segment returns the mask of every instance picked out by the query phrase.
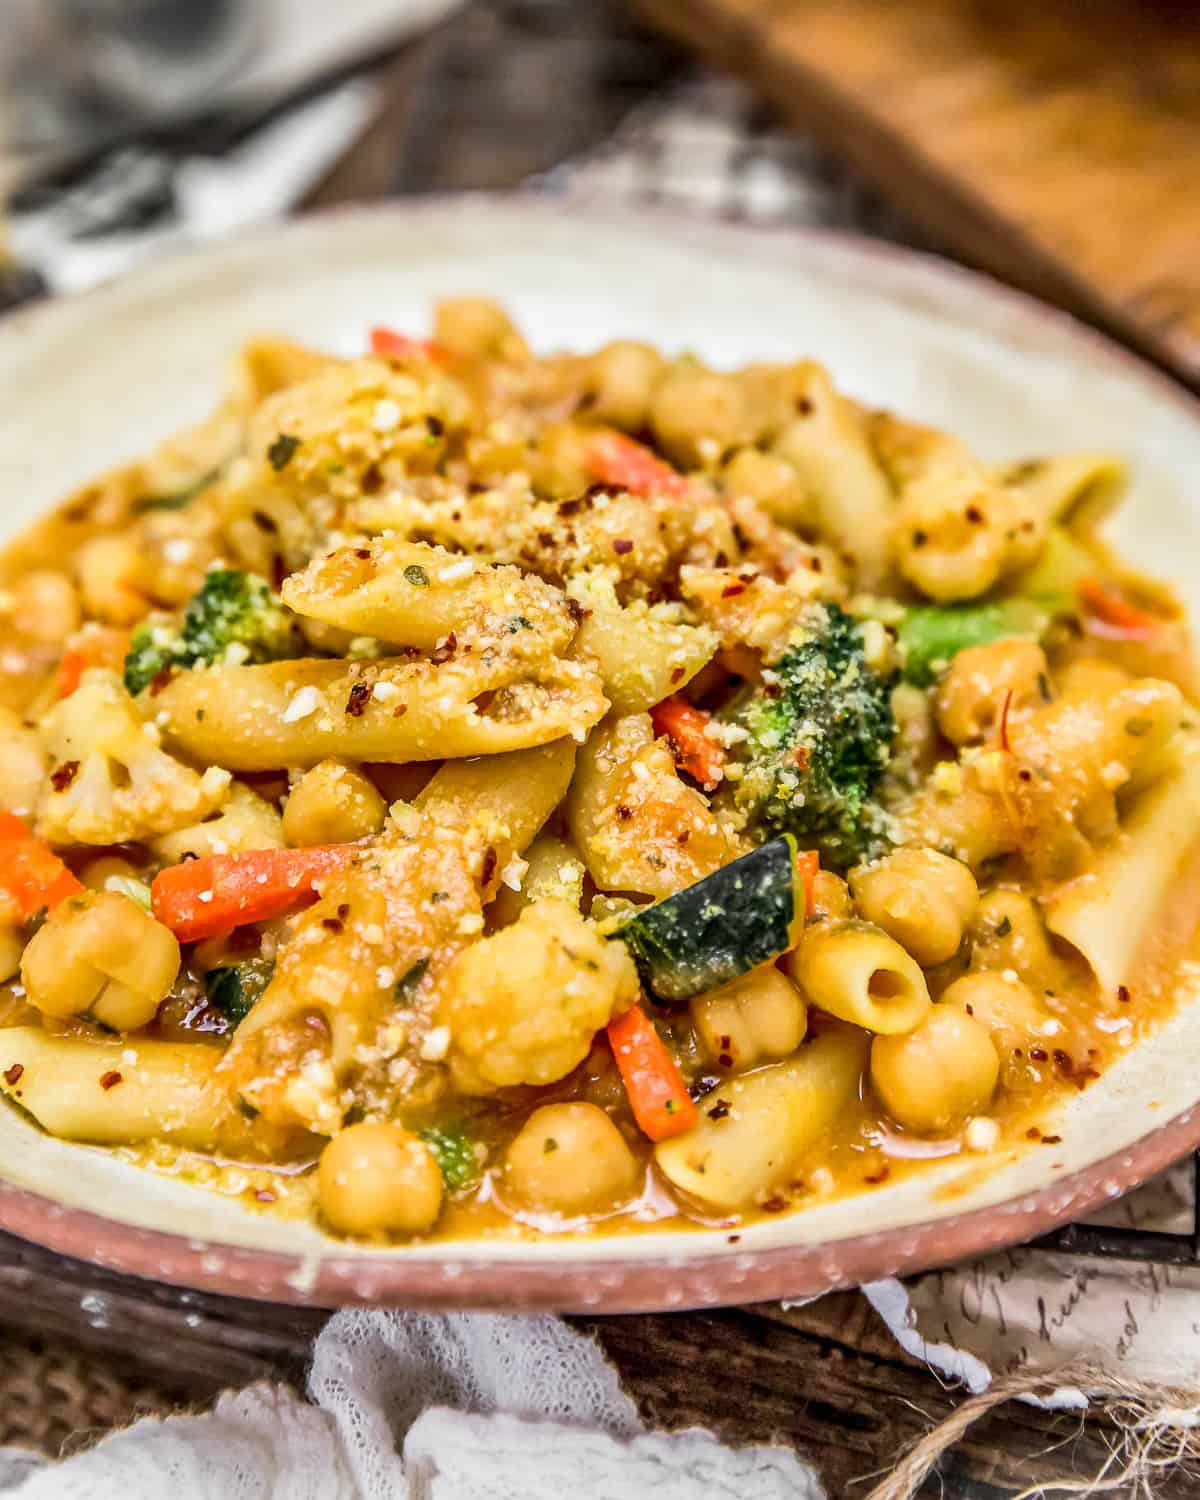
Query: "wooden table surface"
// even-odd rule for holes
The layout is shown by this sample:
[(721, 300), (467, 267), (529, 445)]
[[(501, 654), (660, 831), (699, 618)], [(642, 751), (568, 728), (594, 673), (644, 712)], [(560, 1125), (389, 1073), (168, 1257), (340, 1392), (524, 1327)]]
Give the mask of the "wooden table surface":
[[(579, 0), (567, 35), (546, 23), (554, 4), (475, 3), (435, 36), (376, 66), (386, 102), (372, 129), (311, 197), (310, 208), (416, 190), (513, 187), (525, 177), (603, 139), (628, 107), (681, 69), (680, 55), (635, 30), (616, 0)], [(833, 1294), (795, 1312), (762, 1306), (703, 1313), (577, 1320), (599, 1338), (649, 1422), (670, 1429), (702, 1424), (735, 1443), (782, 1441), (817, 1466), (833, 1497), (862, 1496), (903, 1450), (956, 1408), (963, 1395), (902, 1354), (860, 1293)], [(23, 1350), (70, 1349), (77, 1368), (116, 1384), (113, 1411), (128, 1416), (152, 1393), (154, 1404), (203, 1402), (222, 1389), (265, 1377), (302, 1383), (309, 1346), (329, 1314), (191, 1293), (115, 1275), (0, 1235), (0, 1367), (19, 1363)], [(979, 1423), (945, 1459), (921, 1494), (961, 1500), (998, 1500), (1065, 1474), (1094, 1475), (1108, 1455), (1111, 1430), (1103, 1420), (1009, 1405)], [(0, 1443), (28, 1433), (28, 1422), (0, 1405)], [(1196, 1496), (1189, 1480), (1166, 1480), (1158, 1491), (1167, 1500)]]

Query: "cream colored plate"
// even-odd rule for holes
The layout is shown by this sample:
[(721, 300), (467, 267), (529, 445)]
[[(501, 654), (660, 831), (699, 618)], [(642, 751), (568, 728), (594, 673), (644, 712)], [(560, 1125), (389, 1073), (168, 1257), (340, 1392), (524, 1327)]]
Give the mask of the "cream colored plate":
[[(1069, 320), (980, 278), (897, 249), (808, 233), (754, 231), (568, 208), (544, 201), (466, 199), (418, 202), (313, 219), (161, 264), (129, 281), (66, 303), (36, 307), (0, 323), (0, 485), (6, 535), (25, 525), (71, 487), (203, 414), (216, 397), (225, 362), (241, 339), (269, 330), (344, 352), (361, 349), (372, 322), (423, 332), (436, 297), (474, 290), (503, 298), (537, 347), (595, 344), (616, 336), (641, 337), (718, 363), (816, 355), (852, 395), (952, 429), (997, 459), (1073, 447), (1118, 447), (1133, 463), (1133, 495), (1110, 534), (1135, 562), (1172, 580), (1200, 611), (1200, 571), (1189, 551), (1200, 513), (1200, 407), (1163, 377)], [(988, 1175), (976, 1160), (940, 1165), (920, 1179), (748, 1228), (732, 1246), (722, 1232), (452, 1247), (349, 1251), (308, 1228), (244, 1212), (228, 1202), (136, 1170), (103, 1153), (48, 1140), (10, 1110), (0, 1111), (0, 1170), (8, 1182), (52, 1201), (0, 1190), (0, 1225), (57, 1247), (172, 1279), (278, 1297), (620, 1307), (672, 1306), (807, 1291), (1023, 1237), (1131, 1185), (1200, 1140), (1199, 1007), (1193, 1005), (1070, 1104), (1058, 1149), (1034, 1148)]]

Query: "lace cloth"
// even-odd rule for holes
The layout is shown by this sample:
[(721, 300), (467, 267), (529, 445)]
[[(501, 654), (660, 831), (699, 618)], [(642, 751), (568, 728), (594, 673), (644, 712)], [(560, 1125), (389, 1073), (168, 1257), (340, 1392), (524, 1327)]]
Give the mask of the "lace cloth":
[(0, 1492), (9, 1500), (311, 1500), (561, 1500), (632, 1500), (653, 1493), (657, 1500), (681, 1500), (703, 1493), (711, 1500), (820, 1500), (825, 1494), (815, 1474), (787, 1450), (761, 1447), (734, 1450), (699, 1429), (671, 1435), (646, 1433), (616, 1374), (594, 1342), (553, 1317), (348, 1311), (334, 1316), (315, 1344), (307, 1401), (285, 1387), (261, 1384), (223, 1396), (208, 1414), (144, 1419), (78, 1455), (53, 1464), (17, 1450), (0, 1451)]

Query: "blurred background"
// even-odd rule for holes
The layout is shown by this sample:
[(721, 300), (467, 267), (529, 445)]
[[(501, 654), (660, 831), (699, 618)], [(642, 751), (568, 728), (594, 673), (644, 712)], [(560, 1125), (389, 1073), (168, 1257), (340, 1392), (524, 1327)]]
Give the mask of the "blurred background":
[(1094, 0), (1067, 6), (1012, 0), (336, 0), (0, 0), (0, 306), (98, 283), (163, 250), (337, 202), (437, 191), (496, 188), (668, 206), (681, 212), (848, 229), (953, 254), (1085, 316), (1193, 385), (1200, 378), (1200, 8), (1190, 0)]
[(810, 138), (787, 131), (751, 91), (710, 71), (621, 0), (345, 0), (334, 6), (318, 0), (6, 0), (0, 33), (0, 189), (8, 206), (6, 300), (11, 304), (48, 288), (75, 291), (178, 242), (210, 238), (296, 210), (356, 199), (444, 190), (526, 188), (672, 202), (733, 216), (844, 224), (896, 233), (900, 223)]

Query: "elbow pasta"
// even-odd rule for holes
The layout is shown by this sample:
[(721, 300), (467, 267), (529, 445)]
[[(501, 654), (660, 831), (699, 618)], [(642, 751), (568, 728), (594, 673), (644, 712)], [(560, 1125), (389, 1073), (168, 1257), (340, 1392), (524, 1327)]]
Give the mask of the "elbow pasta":
[(860, 406), (814, 361), (720, 369), (628, 339), (582, 354), (537, 355), (495, 302), (463, 297), (437, 307), (431, 340), (377, 329), (357, 358), (263, 337), (241, 350), (213, 417), (78, 492), (0, 559), (0, 1091), (52, 1136), (131, 1150), (148, 1166), (232, 1180), (250, 1164), (332, 1236), (375, 1241), (635, 1230), (647, 1221), (739, 1223), (922, 1172), (922, 1157), (1018, 1149), (1172, 1005), (1200, 892), (1200, 749), (1187, 623), (1166, 589), (1125, 569), (1094, 532), (1126, 483), (1119, 458), (1084, 452), (991, 464), (953, 436)]

